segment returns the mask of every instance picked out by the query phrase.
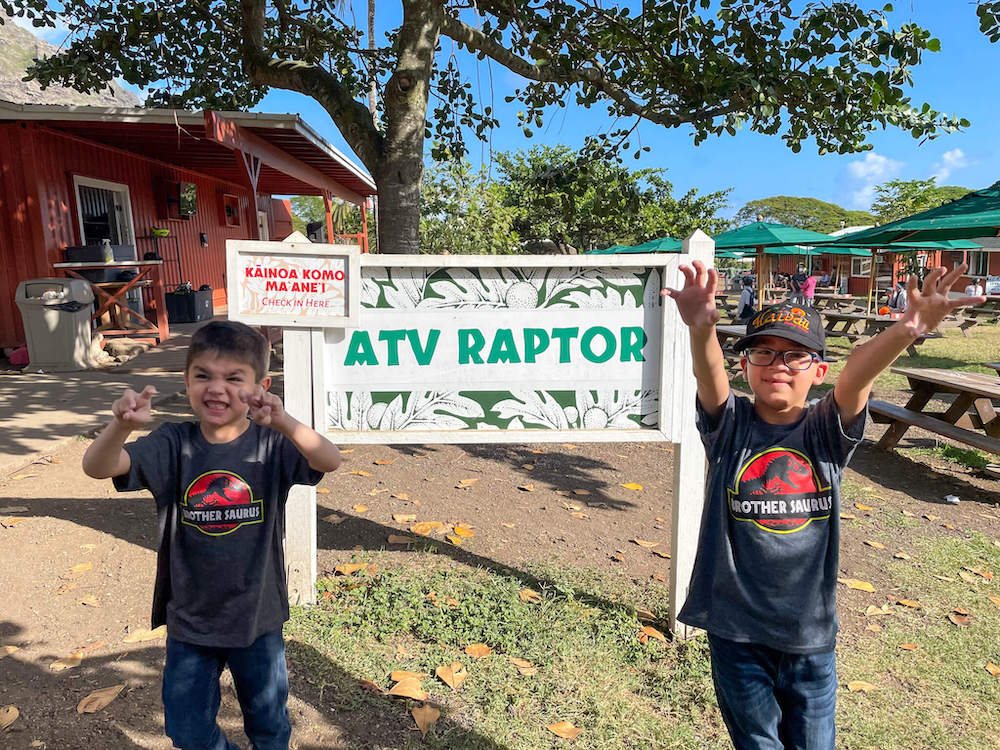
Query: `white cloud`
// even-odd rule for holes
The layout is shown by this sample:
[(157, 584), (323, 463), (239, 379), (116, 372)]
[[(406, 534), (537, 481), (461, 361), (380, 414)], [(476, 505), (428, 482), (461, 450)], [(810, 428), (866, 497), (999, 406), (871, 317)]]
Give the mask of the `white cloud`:
[(934, 172), (934, 176), (939, 184), (944, 182), (954, 171), (970, 166), (971, 163), (961, 149), (955, 148), (942, 154), (941, 160), (933, 165)]
[(38, 27), (33, 26), (31, 20), (25, 17), (15, 17), (10, 19), (17, 25), (27, 30), (37, 37), (48, 43), (59, 47), (68, 45), (71, 39), (72, 32), (62, 22), (57, 20), (55, 28), (46, 26)]
[(875, 196), (875, 186), (899, 174), (905, 163), (874, 153), (869, 151), (863, 159), (850, 162), (847, 166), (848, 177), (851, 183), (850, 194), (851, 208), (862, 210), (869, 210)]

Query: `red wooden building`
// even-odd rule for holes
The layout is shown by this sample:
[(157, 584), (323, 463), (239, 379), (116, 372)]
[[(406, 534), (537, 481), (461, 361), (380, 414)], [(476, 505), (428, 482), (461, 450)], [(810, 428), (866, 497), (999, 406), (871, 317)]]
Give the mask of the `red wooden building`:
[[(374, 183), (365, 171), (315, 133), (298, 115), (228, 112), (27, 105), (0, 103), (0, 348), (23, 344), (24, 335), (13, 295), (20, 280), (60, 275), (52, 264), (63, 262), (66, 246), (94, 245), (108, 238), (113, 245), (134, 246), (137, 259), (156, 249), (164, 260), (164, 279), (168, 290), (182, 281), (212, 286), (216, 307), (226, 303), (225, 246), (226, 239), (284, 239), (291, 227), (287, 201), (272, 200), (271, 195), (322, 195), (326, 199), (328, 236), (333, 236), (329, 202), (335, 197), (363, 208), (376, 191)], [(355, 239), (367, 251), (367, 226)], [(169, 229), (168, 237), (154, 238), (152, 229)]]

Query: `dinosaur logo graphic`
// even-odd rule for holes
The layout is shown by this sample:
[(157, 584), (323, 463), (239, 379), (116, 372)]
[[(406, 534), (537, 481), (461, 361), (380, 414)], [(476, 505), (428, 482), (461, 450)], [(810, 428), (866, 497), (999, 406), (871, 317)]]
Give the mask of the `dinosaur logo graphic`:
[(829, 519), (832, 505), (831, 487), (822, 485), (810, 459), (798, 451), (779, 447), (769, 449), (751, 457), (737, 473), (733, 486), (727, 493), (730, 512), (735, 519), (749, 522), (766, 531), (777, 533), (791, 533), (803, 529), (814, 520)]
[(188, 487), (181, 502), (182, 523), (199, 529), (202, 533), (213, 536), (228, 534), (245, 525), (259, 523), (263, 520), (262, 501), (254, 500), (252, 490), (243, 479), (234, 473), (223, 471), (209, 471), (197, 477)]

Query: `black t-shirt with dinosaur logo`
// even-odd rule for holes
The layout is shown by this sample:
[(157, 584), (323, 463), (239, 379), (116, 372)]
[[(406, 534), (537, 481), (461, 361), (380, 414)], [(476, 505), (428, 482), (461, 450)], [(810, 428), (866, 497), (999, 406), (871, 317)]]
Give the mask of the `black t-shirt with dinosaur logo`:
[(251, 423), (242, 435), (230, 443), (213, 444), (205, 440), (197, 423), (165, 423), (150, 434), (125, 446), (132, 460), (129, 473), (113, 479), (118, 491), (149, 489), (156, 500), (160, 532), (152, 621), (153, 628), (166, 622), (170, 637), (195, 644), (219, 647), (246, 647), (265, 633), (279, 628), (289, 618), (284, 558), (285, 502), (292, 484), (316, 485), (324, 475), (311, 469), (295, 445), (277, 431)]
[(863, 435), (866, 414), (860, 417), (844, 432), (832, 391), (821, 400), (809, 404), (798, 421), (790, 425), (772, 425), (759, 419), (750, 400), (731, 394), (719, 417), (713, 420), (698, 405), (698, 424), (709, 462), (706, 497), (697, 554), (688, 595), (677, 619), (721, 637), (739, 642), (760, 644), (791, 653), (815, 653), (834, 649), (837, 628), (836, 599), (839, 541), (839, 485), (843, 470)]

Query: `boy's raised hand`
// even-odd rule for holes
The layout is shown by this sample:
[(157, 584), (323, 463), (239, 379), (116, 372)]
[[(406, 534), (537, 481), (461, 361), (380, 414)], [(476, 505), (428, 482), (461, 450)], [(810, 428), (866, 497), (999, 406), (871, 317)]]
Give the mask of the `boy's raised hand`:
[(250, 417), (257, 424), (263, 426), (269, 426), (284, 416), (284, 409), (281, 399), (276, 395), (265, 390), (259, 383), (252, 391), (240, 388), (238, 395), (242, 402), (249, 406)]
[(661, 290), (661, 296), (669, 296), (674, 300), (684, 323), (691, 328), (707, 328), (716, 324), (720, 317), (715, 301), (715, 295), (718, 283), (718, 272), (713, 268), (706, 268), (703, 262), (695, 260), (692, 267), (682, 264), (680, 270), (686, 280), (682, 291), (669, 288)]
[(934, 330), (948, 314), (960, 307), (983, 303), (987, 299), (982, 296), (964, 296), (952, 299), (948, 297), (948, 293), (968, 268), (967, 264), (962, 264), (948, 271), (943, 267), (936, 268), (928, 274), (923, 283), (922, 288), (918, 288), (916, 276), (910, 276), (907, 283), (907, 294), (908, 306), (900, 321), (915, 336), (920, 336)]
[(151, 409), (151, 398), (158, 394), (155, 386), (148, 385), (138, 394), (133, 389), (126, 389), (124, 395), (112, 403), (112, 411), (115, 421), (124, 426), (133, 429), (149, 424), (152, 420)]

